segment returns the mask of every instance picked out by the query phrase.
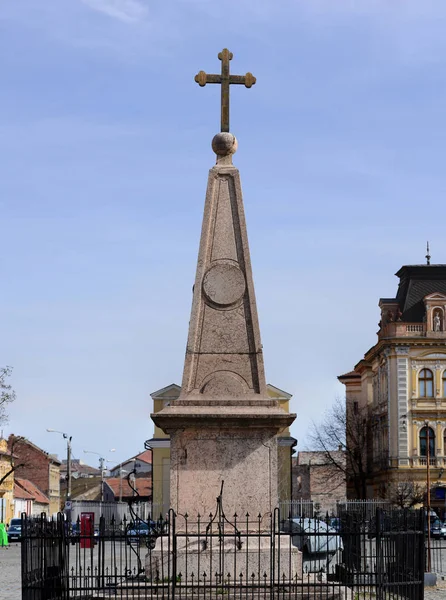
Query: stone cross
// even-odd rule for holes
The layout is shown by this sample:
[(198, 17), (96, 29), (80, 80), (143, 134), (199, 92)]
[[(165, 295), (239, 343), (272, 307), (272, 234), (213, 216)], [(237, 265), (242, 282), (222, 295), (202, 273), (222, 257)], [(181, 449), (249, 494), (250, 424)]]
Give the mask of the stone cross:
[(218, 54), (218, 58), (222, 61), (221, 75), (215, 74), (207, 74), (202, 70), (195, 76), (195, 80), (202, 88), (208, 83), (214, 83), (221, 84), (221, 132), (229, 132), (229, 84), (242, 84), (249, 88), (256, 83), (256, 78), (249, 72), (243, 76), (237, 75), (230, 75), (230, 70), (229, 61), (233, 59), (233, 54), (229, 50), (225, 48)]

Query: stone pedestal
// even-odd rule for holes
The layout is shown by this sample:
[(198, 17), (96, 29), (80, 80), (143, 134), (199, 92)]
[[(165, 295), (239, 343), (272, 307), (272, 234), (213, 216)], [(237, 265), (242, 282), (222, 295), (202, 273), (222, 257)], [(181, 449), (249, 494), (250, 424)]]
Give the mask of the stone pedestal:
[(272, 584), (296, 583), (302, 581), (302, 553), (292, 546), (290, 536), (276, 536), (274, 550), (270, 537), (246, 537), (242, 536), (241, 546), (235, 537), (227, 539), (220, 543), (216, 538), (206, 544), (204, 536), (199, 539), (192, 537), (180, 538), (176, 546), (176, 561), (174, 561), (174, 552), (168, 549), (166, 541), (159, 539), (155, 548), (146, 558), (146, 576), (153, 582), (159, 579), (175, 580), (189, 586), (221, 586), (235, 584), (241, 587), (252, 586), (268, 586)]

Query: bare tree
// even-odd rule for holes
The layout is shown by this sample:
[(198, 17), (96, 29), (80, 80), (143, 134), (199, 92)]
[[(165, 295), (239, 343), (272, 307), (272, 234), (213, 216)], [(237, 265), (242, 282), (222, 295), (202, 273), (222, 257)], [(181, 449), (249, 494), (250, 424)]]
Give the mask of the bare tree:
[(380, 494), (383, 499), (387, 500), (392, 504), (400, 508), (410, 508), (416, 505), (424, 503), (426, 492), (426, 485), (413, 481), (407, 480), (407, 476), (399, 476), (397, 480), (392, 481), (382, 487), (380, 491)]
[[(347, 483), (354, 487), (357, 499), (367, 499), (367, 483), (368, 473), (367, 458), (368, 422), (366, 409), (359, 406), (358, 402), (352, 401), (346, 404), (345, 400), (337, 398), (332, 405), (326, 412), (320, 423), (312, 422), (308, 436), (313, 449), (324, 452), (328, 464), (334, 465), (337, 469), (345, 474)], [(340, 450), (345, 453), (346, 461), (340, 460)]]
[[(8, 382), (8, 379), (12, 371), (12, 367), (7, 366), (0, 368), (0, 425), (8, 422), (7, 406), (16, 399), (16, 395), (12, 387)], [(7, 453), (9, 462), (9, 467), (7, 467), (5, 472), (0, 477), (0, 485), (18, 468), (23, 464), (14, 464), (14, 454), (13, 450), (15, 441), (21, 440), (22, 438), (17, 437), (9, 448)]]
[(0, 424), (7, 423), (8, 421), (7, 406), (15, 400), (16, 396), (15, 392), (12, 388), (12, 386), (8, 383), (8, 379), (12, 371), (12, 367), (7, 366), (0, 368)]
[(21, 463), (15, 462), (16, 457), (14, 454), (14, 449), (15, 445), (26, 439), (21, 436), (11, 436), (9, 442), (7, 455), (9, 461), (9, 465), (4, 473), (0, 477), (0, 485), (15, 471), (21, 467), (25, 466), (25, 463)]

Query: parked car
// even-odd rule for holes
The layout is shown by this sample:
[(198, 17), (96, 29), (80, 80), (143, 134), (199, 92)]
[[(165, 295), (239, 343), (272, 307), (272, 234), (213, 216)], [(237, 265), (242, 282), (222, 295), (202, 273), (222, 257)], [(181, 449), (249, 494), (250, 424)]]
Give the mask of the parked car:
[(283, 529), (284, 533), (291, 533), (292, 544), (302, 551), (303, 555), (303, 567), (306, 573), (311, 573), (328, 572), (334, 570), (334, 565), (340, 562), (343, 545), (342, 539), (338, 532), (332, 527), (328, 525), (323, 521), (318, 519), (302, 518), (293, 518), (285, 522)]
[(21, 518), (13, 518), (10, 522), (7, 532), (9, 542), (14, 541), (21, 541), (22, 538), (21, 533)]
[(147, 522), (143, 521), (138, 521), (135, 523), (130, 523), (127, 530), (126, 539), (128, 544), (134, 543), (135, 544), (140, 544), (145, 543), (148, 548), (154, 548), (157, 537), (163, 533), (160, 529), (159, 523), (151, 520)]
[(430, 529), (431, 537), (435, 539), (445, 538), (446, 536), (446, 525), (441, 520), (437, 519), (435, 521), (431, 522), (431, 527)]
[(341, 528), (341, 522), (340, 518), (336, 517), (330, 517), (329, 520), (328, 525), (332, 528), (338, 532), (340, 532)]

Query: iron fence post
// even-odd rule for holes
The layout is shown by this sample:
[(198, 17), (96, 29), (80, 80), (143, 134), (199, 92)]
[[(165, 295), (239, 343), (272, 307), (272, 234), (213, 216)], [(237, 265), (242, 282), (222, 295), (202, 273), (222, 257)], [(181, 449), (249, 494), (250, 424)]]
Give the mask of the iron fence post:
[(384, 564), (383, 566), (382, 545), (382, 512), (380, 508), (376, 508), (376, 514), (376, 578), (376, 594), (377, 600), (383, 600), (383, 590), (382, 586), (383, 576), (383, 572)]

